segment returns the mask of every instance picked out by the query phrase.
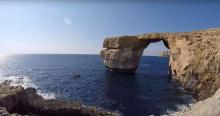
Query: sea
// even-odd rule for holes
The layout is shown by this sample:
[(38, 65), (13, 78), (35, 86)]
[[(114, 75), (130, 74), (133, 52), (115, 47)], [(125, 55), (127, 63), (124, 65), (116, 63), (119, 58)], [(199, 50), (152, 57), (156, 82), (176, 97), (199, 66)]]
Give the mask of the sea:
[(46, 99), (54, 99), (72, 101), (79, 101), (88, 106), (94, 106), (119, 113), (125, 116), (143, 116), (152, 115), (159, 116), (180, 110), (181, 106), (185, 106), (193, 101), (193, 99), (189, 92), (188, 92), (183, 89), (169, 77), (169, 57), (147, 56), (142, 56), (137, 70), (135, 75), (127, 75), (110, 72), (104, 66), (102, 58), (98, 55), (88, 55), (66, 54), (25, 54), (21, 55), (5, 55), (0, 56), (0, 82), (7, 80), (11, 81), (12, 86), (21, 85), (25, 88), (32, 87), (36, 88), (38, 93)]

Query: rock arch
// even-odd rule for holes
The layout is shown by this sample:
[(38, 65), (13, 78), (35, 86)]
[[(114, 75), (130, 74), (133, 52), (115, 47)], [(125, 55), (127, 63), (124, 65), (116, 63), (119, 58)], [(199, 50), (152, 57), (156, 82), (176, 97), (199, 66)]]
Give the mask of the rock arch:
[(169, 49), (169, 43), (164, 40), (162, 39), (164, 38), (145, 39), (142, 38), (137, 36), (119, 36), (121, 37), (117, 37), (109, 38), (105, 39), (104, 44), (103, 43), (104, 48), (108, 48), (101, 51), (101, 55), (104, 59), (104, 63), (107, 68), (111, 71), (119, 72), (124, 73), (130, 74), (134, 74), (138, 66), (139, 62), (140, 59), (143, 53), (144, 49), (146, 49), (149, 44), (156, 42), (163, 41), (164, 45)]
[(100, 52), (104, 60), (104, 65), (111, 71), (124, 73), (129, 74), (134, 74), (135, 70), (137, 69), (140, 58), (142, 55), (143, 51), (150, 43), (162, 41), (167, 48), (170, 49), (170, 60), (169, 64), (171, 66), (172, 78), (179, 82), (185, 89), (190, 90), (194, 94), (197, 99), (203, 99), (208, 97), (214, 94), (216, 90), (220, 87), (220, 29), (207, 29), (209, 30), (204, 30), (189, 32), (167, 33), (153, 33), (141, 35), (133, 36), (124, 36), (105, 38), (103, 45), (104, 49)]

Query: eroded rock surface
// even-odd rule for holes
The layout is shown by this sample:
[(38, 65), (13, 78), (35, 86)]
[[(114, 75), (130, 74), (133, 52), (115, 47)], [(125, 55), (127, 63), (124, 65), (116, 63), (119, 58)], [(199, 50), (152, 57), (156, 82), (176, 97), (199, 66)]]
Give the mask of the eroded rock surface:
[(106, 38), (104, 42), (104, 48), (108, 48), (101, 51), (101, 55), (104, 59), (104, 64), (105, 62), (106, 67), (113, 71), (117, 71), (127, 73), (134, 73), (134, 72), (136, 69), (139, 62), (139, 60), (142, 54), (144, 49), (148, 44), (146, 44), (144, 40), (139, 40), (137, 36), (120, 36), (122, 37)]
[(3, 116), (115, 116), (120, 115), (117, 113), (105, 111), (104, 109), (97, 109), (99, 108), (85, 106), (79, 102), (69, 101), (63, 101), (52, 99), (48, 99), (46, 100), (42, 97), (37, 94), (35, 89), (34, 88), (30, 88), (24, 89), (23, 87), (19, 86), (11, 86), (10, 87), (8, 83), (4, 83), (0, 84), (0, 115)]
[(139, 61), (144, 49), (151, 43), (154, 42), (163, 41), (165, 46), (170, 49), (170, 60), (169, 64), (171, 68), (172, 78), (178, 82), (186, 89), (191, 91), (199, 101), (213, 95), (220, 86), (220, 29), (207, 29), (209, 30), (204, 30), (189, 32), (167, 33), (152, 33), (141, 35), (133, 36), (129, 36), (113, 37), (105, 39), (103, 46), (104, 48), (101, 52), (101, 56), (103, 57), (105, 66), (112, 71), (116, 71), (126, 73), (134, 73), (138, 65)]
[(220, 89), (218, 89), (218, 90), (213, 96), (202, 101), (200, 101), (194, 104), (190, 107), (188, 109), (184, 109), (184, 111), (182, 111), (182, 110), (168, 115), (171, 116), (220, 116)]

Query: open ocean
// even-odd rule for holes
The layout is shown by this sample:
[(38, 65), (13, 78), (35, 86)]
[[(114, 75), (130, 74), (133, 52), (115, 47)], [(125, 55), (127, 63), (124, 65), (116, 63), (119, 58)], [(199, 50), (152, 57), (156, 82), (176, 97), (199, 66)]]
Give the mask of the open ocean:
[[(33, 87), (37, 89), (39, 94), (47, 99), (51, 98), (63, 100), (73, 100), (80, 101), (86, 105), (99, 107), (114, 111), (120, 112), (126, 116), (146, 116), (152, 114), (159, 115), (178, 110), (179, 106), (189, 103), (193, 100), (190, 94), (179, 87), (168, 77), (169, 67), (168, 68), (169, 57), (143, 56), (141, 59), (140, 64), (135, 75), (125, 75), (114, 73), (107, 71), (100, 56), (98, 55), (13, 55), (9, 56), (0, 56), (0, 81), (11, 80), (13, 85), (21, 85), (25, 87)], [(80, 74), (80, 78), (75, 78), (72, 76)]]

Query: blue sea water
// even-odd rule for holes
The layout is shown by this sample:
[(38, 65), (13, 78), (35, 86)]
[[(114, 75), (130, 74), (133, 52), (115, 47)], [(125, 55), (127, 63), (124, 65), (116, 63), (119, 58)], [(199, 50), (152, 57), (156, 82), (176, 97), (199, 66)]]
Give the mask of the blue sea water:
[[(25, 87), (35, 87), (41, 95), (42, 95), (46, 98), (53, 98), (63, 100), (75, 100), (80, 101), (86, 105), (99, 107), (114, 111), (120, 112), (126, 116), (144, 116), (152, 114), (157, 115), (165, 114), (168, 111), (173, 111), (178, 110), (179, 105), (187, 104), (191, 98), (188, 92), (182, 90), (169, 78), (168, 73), (169, 69), (168, 65), (169, 59), (168, 57), (144, 56), (141, 59), (140, 64), (135, 75), (124, 75), (107, 71), (100, 56), (98, 55), (13, 55), (0, 58), (0, 81), (11, 80), (13, 85), (21, 85)], [(74, 78), (75, 74), (80, 74), (80, 78)]]

